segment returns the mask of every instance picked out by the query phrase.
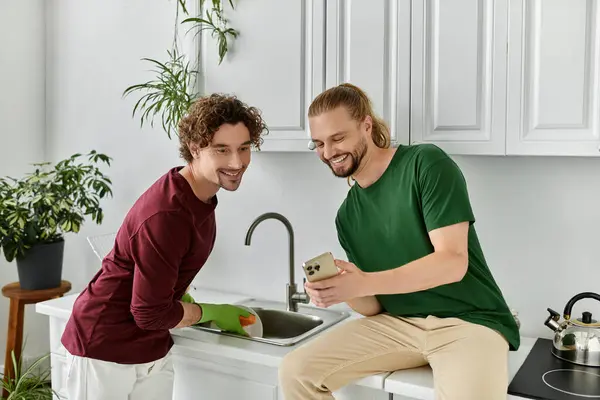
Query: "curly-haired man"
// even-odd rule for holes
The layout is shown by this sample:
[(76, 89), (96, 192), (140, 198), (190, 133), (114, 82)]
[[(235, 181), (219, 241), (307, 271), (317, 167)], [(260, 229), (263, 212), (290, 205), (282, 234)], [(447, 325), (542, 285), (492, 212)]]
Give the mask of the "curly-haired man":
[(225, 331), (244, 334), (238, 317), (249, 315), (246, 311), (228, 304), (197, 304), (186, 294), (186, 290), (211, 253), (215, 239), (215, 208), (219, 188), (234, 192), (239, 186), (243, 175), (250, 162), (252, 146), (260, 149), (261, 135), (268, 130), (258, 110), (243, 103), (237, 97), (214, 94), (197, 100), (179, 124), (180, 153), (187, 165), (172, 168), (148, 188), (134, 204), (126, 216), (116, 236), (112, 250), (103, 260), (101, 268), (77, 299), (61, 340), (67, 351), (68, 372), (67, 381), (68, 398), (81, 400), (170, 399), (172, 395), (173, 372), (169, 351), (173, 344), (169, 329), (212, 321)]

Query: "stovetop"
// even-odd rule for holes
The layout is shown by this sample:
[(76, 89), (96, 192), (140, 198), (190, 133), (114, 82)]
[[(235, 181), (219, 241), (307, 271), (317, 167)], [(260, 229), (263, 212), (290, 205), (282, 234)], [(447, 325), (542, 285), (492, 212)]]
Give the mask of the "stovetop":
[(553, 344), (551, 340), (539, 338), (536, 342), (525, 361), (508, 387), (509, 394), (531, 399), (544, 400), (569, 400), (600, 399), (600, 367), (588, 367), (576, 365), (556, 358), (551, 352)]

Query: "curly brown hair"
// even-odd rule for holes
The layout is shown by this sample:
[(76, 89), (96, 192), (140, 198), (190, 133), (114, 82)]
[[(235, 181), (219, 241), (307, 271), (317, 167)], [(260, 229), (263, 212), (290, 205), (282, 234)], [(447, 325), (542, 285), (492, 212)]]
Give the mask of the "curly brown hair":
[(261, 116), (261, 111), (254, 107), (250, 107), (233, 95), (216, 94), (211, 95), (197, 99), (191, 106), (188, 112), (180, 121), (178, 125), (180, 146), (179, 150), (181, 157), (189, 163), (194, 159), (188, 146), (193, 143), (202, 148), (207, 147), (211, 142), (216, 131), (224, 124), (232, 124), (243, 123), (249, 131), (252, 146), (259, 150), (263, 140), (261, 136), (263, 132), (268, 133), (268, 128)]

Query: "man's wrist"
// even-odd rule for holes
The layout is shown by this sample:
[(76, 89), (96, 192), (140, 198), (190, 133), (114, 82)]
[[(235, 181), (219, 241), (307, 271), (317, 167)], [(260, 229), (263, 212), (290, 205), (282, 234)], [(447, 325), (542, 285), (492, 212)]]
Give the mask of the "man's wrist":
[(369, 272), (365, 274), (365, 283), (363, 286), (364, 294), (360, 297), (373, 296), (377, 294), (380, 293), (380, 288), (379, 290), (381, 279), (381, 272)]
[(371, 281), (365, 285), (366, 289), (373, 295), (382, 294), (380, 295), (393, 294), (398, 294), (409, 293), (409, 284), (411, 280), (410, 276), (407, 274), (409, 270), (398, 267), (393, 269), (369, 273), (370, 277), (368, 279)]

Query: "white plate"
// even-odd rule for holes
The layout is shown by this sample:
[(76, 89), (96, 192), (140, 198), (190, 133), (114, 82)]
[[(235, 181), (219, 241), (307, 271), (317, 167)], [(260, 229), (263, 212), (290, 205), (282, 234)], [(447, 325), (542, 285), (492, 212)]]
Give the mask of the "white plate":
[(243, 309), (244, 309), (255, 316), (256, 320), (254, 324), (243, 327), (250, 337), (259, 337), (259, 338), (263, 336), (263, 325), (261, 320), (257, 313), (256, 313), (252, 308), (244, 306), (237, 306)]
[[(258, 315), (252, 308), (244, 306), (239, 305), (235, 305), (235, 306), (245, 310), (254, 315), (256, 319), (255, 323), (251, 325), (245, 326), (243, 328), (250, 337), (259, 337), (259, 338), (263, 336), (263, 327), (261, 319)], [(217, 325), (211, 322), (210, 327), (214, 329), (219, 329)]]

